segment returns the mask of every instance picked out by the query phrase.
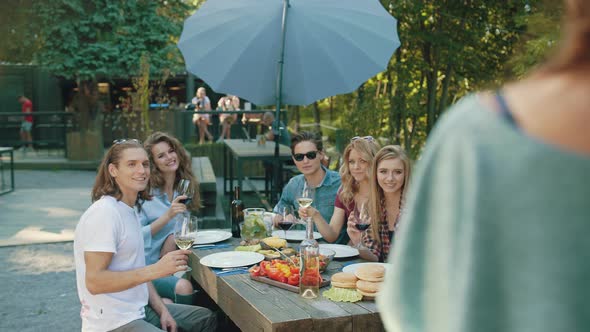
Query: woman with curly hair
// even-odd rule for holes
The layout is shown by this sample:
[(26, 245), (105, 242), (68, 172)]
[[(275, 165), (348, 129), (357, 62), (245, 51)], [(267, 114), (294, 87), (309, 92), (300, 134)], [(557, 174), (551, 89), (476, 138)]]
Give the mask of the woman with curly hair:
[(358, 217), (362, 217), (362, 213), (352, 213), (348, 220), (347, 231), (351, 239), (351, 243), (359, 247), (360, 256), (366, 260), (383, 262), (387, 259), (390, 249), (393, 236), (399, 221), (408, 186), (411, 173), (411, 161), (403, 149), (397, 145), (388, 145), (379, 150), (375, 157), (371, 172), (370, 185), (370, 191), (368, 203), (368, 217), (370, 221), (370, 225), (367, 230), (362, 232), (357, 229)]
[[(146, 263), (152, 264), (160, 259), (165, 254), (176, 249), (174, 241), (174, 222), (176, 216), (189, 210), (194, 210), (201, 207), (200, 200), (199, 185), (191, 170), (190, 158), (178, 140), (169, 134), (161, 132), (155, 132), (146, 139), (144, 146), (148, 154), (152, 167), (150, 181), (152, 200), (144, 202), (141, 208), (140, 217), (143, 229)], [(173, 299), (177, 303), (192, 304), (193, 287), (188, 280), (178, 278), (174, 276), (169, 276), (152, 281), (160, 295), (166, 299)], [(188, 179), (193, 190), (193, 197), (179, 196), (175, 189), (180, 179)], [(191, 202), (187, 205), (181, 202), (187, 199)]]
[[(347, 243), (346, 229), (344, 226), (350, 215), (357, 205), (365, 204), (369, 197), (369, 173), (373, 159), (380, 147), (372, 136), (354, 137), (344, 151), (343, 156), (343, 164), (340, 169), (341, 186), (337, 193), (334, 205), (334, 212), (328, 224), (319, 212), (313, 207), (299, 209), (299, 213), (301, 218), (311, 217), (315, 224), (317, 229), (326, 241), (331, 242)], [(346, 241), (338, 240), (343, 238), (342, 233)]]

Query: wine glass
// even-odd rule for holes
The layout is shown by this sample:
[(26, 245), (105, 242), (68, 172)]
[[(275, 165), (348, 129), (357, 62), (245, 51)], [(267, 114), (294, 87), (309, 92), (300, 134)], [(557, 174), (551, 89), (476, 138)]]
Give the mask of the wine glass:
[(194, 190), (189, 179), (181, 179), (178, 184), (177, 187), (177, 192), (179, 196), (182, 195), (187, 196), (187, 198), (182, 200), (180, 200), (180, 202), (188, 206), (191, 202), (194, 195)]
[(286, 232), (294, 225), (291, 207), (287, 206), (284, 206), (279, 208), (279, 212), (282, 218), (281, 219), (278, 223), (278, 227), (282, 229), (284, 232), (284, 239), (287, 239), (287, 235)]
[(360, 232), (367, 230), (370, 225), (370, 220), (368, 212), (367, 203), (363, 202), (358, 210), (355, 210), (355, 211), (357, 222), (355, 226)]
[[(198, 225), (198, 219), (196, 216), (192, 216), (188, 213), (181, 213), (176, 219), (174, 231), (174, 236), (175, 242), (180, 249), (186, 250), (192, 247), (193, 243), (196, 241)], [(191, 267), (187, 267), (186, 271), (192, 271)]]
[(303, 189), (301, 193), (297, 198), (297, 201), (300, 206), (304, 208), (310, 207), (312, 205), (314, 197), (315, 189), (305, 184)]

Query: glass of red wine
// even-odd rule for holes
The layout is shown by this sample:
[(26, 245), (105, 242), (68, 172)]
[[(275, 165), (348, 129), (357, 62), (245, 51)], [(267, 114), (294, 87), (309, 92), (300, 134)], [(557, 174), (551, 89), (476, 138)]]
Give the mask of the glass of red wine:
[(278, 227), (283, 230), (284, 234), (284, 239), (287, 239), (287, 231), (293, 226), (294, 222), (294, 218), (292, 214), (292, 209), (288, 206), (283, 206), (285, 207), (280, 207), (279, 212), (281, 216), (281, 218), (279, 222), (278, 223)]
[(188, 206), (191, 202), (194, 195), (194, 190), (189, 179), (181, 179), (178, 184), (177, 187), (177, 192), (179, 196), (182, 195), (187, 196), (187, 198), (179, 201), (180, 202)]
[[(367, 203), (363, 202), (358, 209), (355, 209), (356, 218), (356, 222), (355, 226), (359, 231), (363, 232), (367, 230), (369, 228), (370, 224), (370, 219), (367, 206)], [(357, 246), (360, 246), (362, 241), (361, 240)]]

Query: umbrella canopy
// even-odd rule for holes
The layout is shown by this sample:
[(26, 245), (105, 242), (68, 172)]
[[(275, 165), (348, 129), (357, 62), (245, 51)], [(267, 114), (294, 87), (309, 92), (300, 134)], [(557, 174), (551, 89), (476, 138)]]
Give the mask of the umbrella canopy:
[[(236, 95), (260, 105), (273, 105), (280, 99), (284, 104), (297, 105), (307, 105), (319, 99), (338, 94), (352, 92), (366, 80), (385, 69), (393, 52), (400, 44), (397, 34), (396, 21), (377, 0), (290, 0), (284, 35), (282, 29), (284, 0), (208, 0), (197, 12), (186, 20), (178, 45), (183, 55), (188, 70), (202, 79), (215, 91)], [(281, 45), (284, 39), (284, 61), (282, 87), (277, 87)], [(281, 96), (277, 96), (278, 90), (282, 90)]]

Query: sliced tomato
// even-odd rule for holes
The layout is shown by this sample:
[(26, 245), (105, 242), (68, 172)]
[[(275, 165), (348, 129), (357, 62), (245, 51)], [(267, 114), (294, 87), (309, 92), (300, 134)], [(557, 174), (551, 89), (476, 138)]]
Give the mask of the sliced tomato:
[(299, 274), (292, 274), (288, 279), (287, 283), (290, 285), (297, 286), (299, 285), (300, 277), (299, 279)]
[(282, 276), (281, 271), (277, 268), (273, 267), (269, 267), (266, 272), (267, 272), (268, 277), (274, 280), (280, 281), (280, 277)]
[(259, 266), (255, 265), (256, 266), (252, 266), (249, 270), (249, 273), (253, 276), (260, 276), (261, 270), (261, 268)]

